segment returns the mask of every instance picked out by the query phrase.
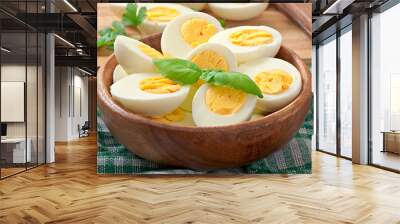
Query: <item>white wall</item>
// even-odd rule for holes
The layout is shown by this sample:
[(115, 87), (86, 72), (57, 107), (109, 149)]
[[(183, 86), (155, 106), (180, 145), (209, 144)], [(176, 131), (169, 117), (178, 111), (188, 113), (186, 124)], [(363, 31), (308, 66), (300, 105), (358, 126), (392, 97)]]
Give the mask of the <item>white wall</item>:
[[(25, 65), (11, 64), (1, 65), (1, 81), (11, 81), (26, 82), (25, 77), (26, 74)], [(29, 86), (35, 86), (35, 88), (27, 88), (27, 106), (33, 107), (36, 112), (36, 81), (28, 75), (32, 74), (36, 74), (36, 67), (28, 66), (27, 69), (29, 82)], [(25, 137), (25, 122), (7, 122), (7, 137)], [(35, 123), (34, 129), (36, 130), (36, 123), (37, 116), (36, 113), (27, 113), (27, 119), (29, 123), (27, 128), (33, 127), (33, 124), (29, 124), (32, 122)], [(8, 108), (1, 108), (2, 110), (6, 110)], [(28, 137), (31, 132), (28, 130)], [(28, 112), (33, 111), (32, 108)], [(36, 138), (36, 131), (35, 135)]]
[[(69, 67), (56, 67), (55, 98), (55, 141), (68, 141), (76, 139), (79, 137), (78, 129), (78, 125), (83, 125), (88, 119), (88, 79), (77, 69)], [(82, 107), (80, 112), (80, 106)]]
[(68, 102), (69, 98), (68, 93), (69, 84), (68, 67), (56, 67), (55, 70), (55, 115), (55, 141), (68, 141), (68, 115), (69, 117), (68, 109), (69, 107)]
[[(15, 64), (16, 65), (9, 64), (11, 65), (2, 65), (1, 68), (1, 81), (18, 81), (25, 82), (25, 65), (21, 65)], [(23, 122), (15, 122), (11, 123), (7, 123), (7, 137), (25, 137), (25, 123)], [(2, 110), (7, 108), (1, 108)]]

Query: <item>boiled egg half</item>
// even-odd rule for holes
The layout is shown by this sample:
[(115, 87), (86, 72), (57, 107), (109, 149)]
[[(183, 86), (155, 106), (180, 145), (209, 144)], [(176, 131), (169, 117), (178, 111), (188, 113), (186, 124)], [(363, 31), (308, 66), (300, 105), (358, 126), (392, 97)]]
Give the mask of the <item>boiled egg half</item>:
[(205, 13), (199, 12), (192, 12), (187, 14), (179, 16), (168, 24), (165, 29), (162, 36), (161, 41), (161, 46), (163, 54), (170, 57), (181, 58), (185, 58), (188, 53), (193, 49), (202, 44), (205, 43), (213, 36), (223, 29), (221, 25), (217, 19)]
[(263, 57), (274, 57), (278, 52), (280, 48), (282, 40), (281, 34), (276, 30), (270, 27), (266, 26), (241, 26), (233, 28), (227, 29), (216, 34), (209, 39), (209, 43), (219, 43), (224, 45), (230, 49), (235, 55), (237, 59), (239, 64), (244, 62), (251, 61)]
[(173, 20), (177, 17), (193, 11), (193, 10), (183, 5), (170, 3), (140, 3), (138, 7), (146, 7), (146, 17), (142, 24), (137, 27), (140, 31), (146, 34), (151, 34), (155, 33), (162, 32), (168, 23)]
[(148, 72), (151, 73), (156, 72), (156, 68), (153, 64), (152, 60), (156, 58), (163, 58), (163, 55), (158, 51), (146, 44), (132, 38), (120, 35), (116, 39), (114, 45), (114, 53), (118, 62), (122, 67), (125, 72), (129, 74), (136, 73), (144, 73)]
[(177, 108), (177, 109), (163, 116), (150, 116), (149, 118), (156, 121), (163, 123), (179, 125), (190, 126), (195, 126), (195, 125), (192, 118), (192, 114), (180, 108)]
[(213, 13), (219, 17), (230, 20), (238, 21), (247, 20), (258, 16), (267, 8), (268, 4), (269, 3), (209, 3), (209, 7)]
[[(237, 71), (237, 65), (235, 56), (229, 49), (222, 45), (217, 43), (205, 43), (194, 48), (187, 56), (186, 59), (192, 62), (202, 69), (215, 69), (225, 71)], [(187, 111), (192, 111), (192, 100), (195, 93), (198, 89), (200, 85), (204, 83), (201, 79), (197, 83), (191, 86), (189, 94), (187, 98), (182, 105), (182, 108)]]
[(178, 108), (186, 98), (189, 91), (189, 86), (183, 86), (156, 73), (137, 73), (125, 77), (110, 86), (110, 90), (112, 97), (130, 111), (138, 114), (150, 116), (164, 116), (164, 115), (172, 112)]
[(197, 126), (218, 126), (236, 124), (250, 119), (252, 113), (256, 104), (256, 96), (248, 94), (240, 90), (229, 87), (203, 84), (196, 93), (193, 100), (192, 110), (193, 120)]
[(263, 93), (263, 98), (257, 100), (257, 109), (263, 112), (273, 112), (282, 108), (295, 99), (300, 92), (302, 87), (302, 82), (300, 73), (295, 66), (283, 60), (275, 58), (263, 58), (246, 63), (239, 66), (239, 71), (250, 76)]
[(114, 70), (113, 75), (113, 81), (114, 83), (123, 78), (129, 75), (124, 71), (121, 65), (117, 65)]

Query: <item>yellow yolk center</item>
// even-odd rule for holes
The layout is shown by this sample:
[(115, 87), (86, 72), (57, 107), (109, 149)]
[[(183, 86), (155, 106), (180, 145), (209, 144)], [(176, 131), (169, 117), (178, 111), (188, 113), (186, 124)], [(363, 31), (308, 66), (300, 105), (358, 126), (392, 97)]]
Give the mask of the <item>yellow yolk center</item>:
[(168, 22), (172, 20), (176, 17), (180, 15), (180, 12), (175, 9), (161, 6), (156, 7), (152, 8), (151, 8), (147, 10), (146, 14), (146, 18), (151, 21), (162, 22)]
[(217, 86), (210, 86), (207, 91), (205, 98), (205, 102), (210, 111), (222, 115), (229, 115), (234, 113), (238, 111), (242, 107), (244, 103), (247, 95), (243, 92), (229, 87)]
[(197, 18), (193, 18), (183, 23), (181, 27), (181, 35), (184, 40), (193, 47), (195, 47), (199, 45), (208, 41), (210, 37), (212, 37), (216, 32), (217, 34), (217, 28), (206, 20)]
[(220, 55), (215, 52), (210, 50), (206, 50), (194, 56), (191, 60), (191, 61), (197, 65), (202, 69), (220, 69), (224, 71), (228, 71), (229, 70), (227, 61)]
[(277, 94), (285, 91), (290, 87), (293, 82), (293, 77), (286, 72), (281, 70), (271, 70), (273, 71), (268, 71), (259, 73), (255, 75), (255, 81), (263, 93), (268, 94)]
[(229, 38), (231, 42), (232, 43), (239, 46), (257, 46), (259, 45), (271, 43), (273, 40), (273, 35), (263, 30), (251, 29), (247, 29), (245, 30), (240, 30), (232, 33)]
[(140, 82), (139, 86), (141, 90), (150, 93), (160, 94), (171, 93), (178, 91), (181, 87), (180, 85), (169, 79), (159, 76), (155, 77), (153, 77), (144, 79)]
[(185, 117), (184, 111), (182, 109), (178, 108), (176, 110), (163, 116), (152, 116), (151, 119), (161, 122), (167, 123), (172, 122), (176, 122), (183, 121)]
[(138, 44), (137, 46), (140, 51), (146, 55), (154, 59), (155, 58), (163, 58), (163, 56), (160, 52), (149, 46), (145, 44)]

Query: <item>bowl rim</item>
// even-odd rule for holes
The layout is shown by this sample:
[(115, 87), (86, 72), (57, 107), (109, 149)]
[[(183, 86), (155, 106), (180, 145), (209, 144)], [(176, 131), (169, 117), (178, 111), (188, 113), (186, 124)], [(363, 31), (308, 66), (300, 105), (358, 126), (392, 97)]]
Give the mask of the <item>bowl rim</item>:
[[(211, 132), (209, 131), (226, 131), (232, 129), (239, 129), (247, 126), (260, 125), (264, 124), (268, 120), (275, 119), (274, 117), (278, 118), (278, 114), (285, 111), (289, 111), (294, 109), (304, 96), (302, 95), (306, 94), (306, 97), (311, 97), (311, 77), (309, 68), (305, 64), (303, 60), (292, 50), (282, 45), (280, 48), (279, 52), (286, 51), (297, 62), (296, 64), (289, 62), (299, 70), (302, 81), (302, 86), (301, 90), (294, 100), (284, 107), (259, 119), (255, 120), (245, 121), (240, 123), (220, 126), (202, 126), (172, 125), (171, 124), (158, 122), (141, 115), (131, 112), (115, 101), (112, 97), (110, 91), (110, 86), (107, 87), (104, 82), (104, 77), (105, 68), (111, 64), (116, 59), (114, 53), (108, 57), (105, 63), (99, 68), (97, 79), (97, 94), (98, 100), (102, 102), (98, 104), (101, 111), (103, 104), (115, 113), (119, 114), (123, 117), (129, 120), (134, 120), (139, 123), (157, 128), (161, 128), (169, 130), (194, 132), (203, 131)], [(307, 71), (304, 75), (302, 71)], [(115, 69), (117, 63), (116, 63), (113, 69)]]

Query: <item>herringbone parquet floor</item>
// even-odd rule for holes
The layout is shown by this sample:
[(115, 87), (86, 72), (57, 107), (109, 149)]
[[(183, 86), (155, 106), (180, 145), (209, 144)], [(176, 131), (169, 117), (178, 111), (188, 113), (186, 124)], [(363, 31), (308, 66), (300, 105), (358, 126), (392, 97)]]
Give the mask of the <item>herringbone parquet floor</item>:
[(94, 136), (81, 141), (57, 145), (57, 163), (40, 167), (22, 174), (0, 181), (0, 223), (172, 223), (321, 223), (400, 223), (400, 175), (375, 168), (366, 166), (353, 165), (348, 161), (317, 152), (313, 154), (313, 175), (281, 175), (210, 177), (140, 177), (120, 176), (104, 177), (96, 175), (96, 145)]

